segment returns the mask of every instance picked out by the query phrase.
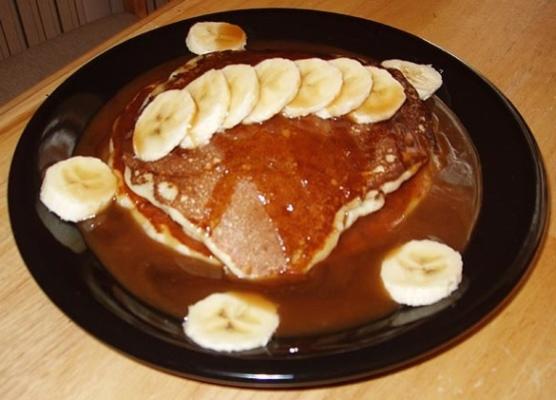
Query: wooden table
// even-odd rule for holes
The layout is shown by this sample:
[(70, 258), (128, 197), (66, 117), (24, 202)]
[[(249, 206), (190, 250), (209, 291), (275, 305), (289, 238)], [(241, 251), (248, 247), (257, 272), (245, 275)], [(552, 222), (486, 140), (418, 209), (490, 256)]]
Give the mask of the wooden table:
[(543, 154), (552, 186), (556, 184), (556, 135), (554, 131), (556, 116), (556, 2), (548, 0), (507, 0), (501, 1), (461, 0), (345, 0), (268, 1), (230, 0), (189, 0), (170, 4), (96, 48), (9, 103), (0, 108), (0, 338), (0, 396), (4, 399), (253, 399), (423, 398), (556, 399), (556, 313), (554, 309), (556, 297), (556, 225), (552, 223), (533, 272), (517, 294), (496, 317), (464, 341), (435, 357), (414, 366), (380, 378), (334, 387), (295, 391), (256, 391), (216, 386), (174, 377), (146, 367), (115, 352), (82, 331), (54, 306), (39, 289), (22, 262), (11, 235), (6, 203), (7, 179), (12, 154), (25, 124), (43, 100), (74, 70), (100, 52), (132, 36), (174, 21), (206, 13), (229, 9), (278, 6), (312, 8), (356, 15), (391, 25), (425, 38), (451, 52), (480, 71), (502, 90), (518, 108), (534, 133)]

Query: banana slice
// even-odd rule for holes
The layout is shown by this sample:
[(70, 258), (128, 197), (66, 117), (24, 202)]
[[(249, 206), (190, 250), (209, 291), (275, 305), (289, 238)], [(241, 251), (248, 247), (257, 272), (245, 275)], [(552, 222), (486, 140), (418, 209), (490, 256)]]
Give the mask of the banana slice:
[(281, 111), (296, 95), (299, 89), (301, 78), (299, 69), (293, 61), (282, 58), (273, 58), (264, 60), (255, 66), (255, 68), (259, 81), (260, 92), (259, 93), (259, 98), (254, 108), (251, 112), (243, 121), (245, 123), (260, 123), (272, 117)]
[(110, 167), (98, 158), (77, 156), (56, 163), (48, 168), (42, 183), (40, 193), (40, 199), (47, 208), (64, 220), (72, 222), (77, 222), (93, 217), (107, 206), (113, 198), (117, 189), (117, 180)]
[(144, 161), (155, 161), (165, 156), (173, 150), (185, 137), (190, 127), (191, 120), (195, 114), (196, 108), (195, 104), (191, 96), (187, 91), (179, 90), (171, 90), (160, 93), (156, 96), (152, 102), (147, 105), (138, 118), (134, 131), (132, 140), (134, 151), (137, 157)]
[(371, 91), (369, 95), (364, 101), (361, 106), (354, 110), (349, 115), (356, 123), (372, 123), (386, 120), (392, 117), (402, 105), (405, 101), (406, 97), (403, 86), (386, 70), (372, 66), (367, 67), (367, 69), (371, 75), (373, 82)]
[(252, 66), (244, 64), (234, 64), (227, 66), (222, 70), (227, 81), (230, 91), (230, 104), (227, 116), (222, 124), (221, 128), (228, 129), (238, 124), (252, 111), (256, 104), (259, 96), (259, 81), (255, 70)]
[(301, 84), (298, 92), (292, 101), (287, 104), (282, 113), (289, 118), (301, 117), (320, 110), (333, 101), (340, 92), (343, 83), (341, 71), (332, 64), (322, 59), (316, 58), (296, 60), (295, 63), (299, 69), (301, 74)]
[(215, 132), (219, 129), (227, 114), (230, 101), (230, 93), (227, 81), (222, 70), (211, 69), (187, 85), (185, 89), (190, 93), (197, 107), (197, 111), (192, 121), (192, 125), (187, 134), (180, 144), (181, 148), (194, 148), (208, 143)]
[(420, 99), (425, 100), (434, 94), (442, 85), (442, 77), (440, 73), (430, 65), (420, 64), (402, 60), (394, 59), (386, 60), (381, 63), (382, 67), (396, 69), (401, 71), (405, 78), (412, 84), (419, 94)]
[(276, 305), (257, 295), (231, 292), (212, 294), (189, 307), (188, 314), (184, 323), (184, 331), (188, 337), (201, 346), (212, 350), (229, 352), (249, 350), (266, 345), (278, 326), (279, 320)]
[(200, 22), (193, 25), (190, 29), (186, 38), (186, 44), (189, 50), (193, 53), (199, 55), (217, 51), (230, 50), (244, 50), (247, 38), (245, 33), (240, 26), (223, 22)]
[(460, 254), (445, 244), (429, 240), (413, 240), (403, 245), (383, 261), (381, 269), (381, 278), (392, 299), (399, 303), (414, 306), (428, 305), (438, 301), (452, 293), (458, 286), (462, 278), (462, 259)]
[(338, 58), (329, 61), (329, 63), (336, 67), (341, 71), (343, 82), (341, 90), (337, 97), (328, 105), (315, 113), (319, 117), (325, 119), (345, 115), (359, 107), (369, 95), (372, 85), (372, 77), (362, 64), (356, 60), (348, 58)]

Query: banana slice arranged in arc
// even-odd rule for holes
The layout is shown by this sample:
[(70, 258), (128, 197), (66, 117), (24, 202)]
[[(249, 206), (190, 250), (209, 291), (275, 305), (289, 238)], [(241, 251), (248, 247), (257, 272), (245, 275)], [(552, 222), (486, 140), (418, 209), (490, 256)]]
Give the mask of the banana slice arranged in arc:
[(191, 127), (180, 144), (181, 148), (193, 148), (208, 143), (215, 132), (219, 129), (227, 114), (230, 101), (230, 93), (227, 81), (222, 70), (211, 69), (188, 84), (185, 89), (190, 93), (197, 107), (197, 111), (193, 119)]
[(348, 115), (357, 123), (374, 123), (389, 119), (393, 116), (406, 100), (406, 95), (403, 87), (386, 69), (370, 66), (366, 68), (371, 75), (373, 83), (372, 88), (369, 95), (360, 106)]
[[(280, 57), (263, 60), (254, 67), (246, 64), (230, 64), (221, 69), (211, 69), (192, 81), (182, 90), (169, 90), (156, 95), (155, 99), (145, 107), (138, 119), (134, 133), (133, 144), (136, 155), (143, 161), (155, 161), (167, 155), (178, 145), (182, 148), (193, 148), (208, 144), (214, 133), (232, 128), (238, 124), (262, 123), (280, 112), (289, 119), (314, 114), (322, 118), (329, 118), (347, 115), (357, 123), (374, 123), (390, 119), (406, 101), (405, 88), (386, 69), (373, 66), (364, 66), (356, 60), (344, 57), (326, 61), (318, 58), (303, 59), (294, 61)], [(412, 83), (418, 87), (426, 88), (428, 97), (441, 85), (441, 75), (431, 67), (398, 60), (387, 60), (382, 64), (389, 67), (398, 66), (411, 82), (411, 76), (434, 76), (425, 83)]]
[(191, 27), (186, 37), (186, 45), (192, 53), (199, 55), (217, 51), (232, 50), (241, 50), (245, 48), (247, 37), (242, 28), (236, 25), (224, 22), (198, 22)]
[(442, 85), (442, 77), (440, 73), (430, 65), (418, 64), (408, 61), (396, 59), (382, 61), (381, 65), (386, 68), (398, 69), (417, 91), (421, 100), (426, 100), (432, 96)]
[(40, 199), (47, 208), (64, 220), (72, 222), (82, 221), (93, 217), (103, 210), (113, 199), (117, 189), (117, 179), (108, 165), (99, 159), (94, 157), (75, 156), (54, 164), (47, 169), (40, 189)]
[(190, 124), (196, 111), (196, 106), (189, 92), (182, 90), (168, 90), (157, 95), (145, 108), (140, 115), (136, 123), (132, 140), (134, 151), (138, 158), (144, 161), (154, 161), (163, 157), (179, 145), (186, 135), (190, 128)]
[(259, 98), (254, 108), (251, 112), (243, 121), (243, 123), (259, 123), (269, 119), (280, 112), (297, 94), (300, 85), (301, 79), (300, 71), (294, 62), (288, 59), (282, 58), (271, 58), (262, 61), (255, 66), (255, 68), (259, 81), (260, 92), (259, 93)]
[(324, 119), (341, 116), (347, 114), (360, 106), (369, 95), (372, 87), (372, 79), (371, 75), (359, 61), (345, 57), (331, 60), (328, 62), (336, 67), (341, 71), (343, 83), (341, 90), (337, 97), (329, 104), (315, 113), (319, 117)]
[(334, 100), (342, 88), (343, 80), (341, 71), (331, 63), (319, 58), (310, 58), (295, 61), (301, 75), (301, 80), (298, 92), (291, 102), (288, 103), (283, 110), (283, 114), (289, 118), (293, 118), (305, 116), (318, 111), (322, 109)]
[(200, 346), (217, 351), (229, 352), (249, 350), (266, 345), (279, 325), (279, 318), (276, 305), (258, 295), (232, 292), (214, 293), (190, 306), (183, 326), (185, 334), (192, 340)]
[(254, 108), (259, 98), (259, 81), (255, 70), (252, 66), (245, 64), (233, 64), (227, 66), (222, 70), (227, 81), (230, 91), (230, 101), (228, 113), (220, 129), (229, 129), (240, 123)]
[(456, 290), (462, 278), (462, 259), (460, 254), (447, 245), (431, 240), (412, 240), (403, 245), (384, 259), (381, 268), (381, 278), (392, 299), (401, 304), (416, 306), (428, 305), (436, 302), (446, 297)]

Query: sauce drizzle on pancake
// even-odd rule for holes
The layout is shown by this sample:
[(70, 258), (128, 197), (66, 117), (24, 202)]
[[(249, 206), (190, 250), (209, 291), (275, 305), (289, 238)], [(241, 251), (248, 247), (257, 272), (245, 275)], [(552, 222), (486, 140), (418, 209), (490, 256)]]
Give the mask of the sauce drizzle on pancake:
[[(131, 141), (135, 122), (143, 106), (148, 102), (152, 87), (142, 90), (122, 113), (113, 133), (114, 165), (126, 179), (127, 186), (162, 209), (190, 235), (200, 240), (238, 276), (246, 278), (274, 278), (280, 275), (303, 274), (332, 250), (340, 234), (347, 226), (343, 213), (352, 209), (359, 213), (361, 200), (374, 191), (390, 192), (397, 189), (400, 179), (408, 178), (427, 162), (434, 149), (434, 137), (431, 115), (414, 90), (397, 70), (391, 70), (392, 75), (403, 84), (408, 99), (395, 116), (384, 122), (373, 124), (357, 124), (345, 117), (324, 120), (314, 116), (291, 119), (278, 115), (260, 124), (240, 124), (213, 137), (209, 144), (195, 149), (174, 149), (168, 156), (153, 162), (143, 162), (134, 156)], [(161, 85), (166, 89), (180, 88), (207, 70), (236, 62), (256, 63), (263, 57), (308, 57), (312, 55), (248, 51), (219, 53), (198, 59), (189, 70), (183, 70)], [(173, 195), (168, 198), (160, 187), (172, 187)], [(377, 193), (377, 202), (382, 202), (381, 194)]]

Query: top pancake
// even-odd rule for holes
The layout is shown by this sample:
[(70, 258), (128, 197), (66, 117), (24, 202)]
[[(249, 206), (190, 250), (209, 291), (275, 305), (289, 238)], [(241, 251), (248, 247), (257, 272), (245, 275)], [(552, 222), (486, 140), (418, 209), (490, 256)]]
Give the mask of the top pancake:
[(390, 120), (373, 124), (357, 124), (345, 117), (325, 120), (314, 116), (292, 119), (278, 115), (260, 124), (247, 125), (241, 124), (215, 135), (207, 145), (193, 149), (174, 149), (169, 155), (155, 162), (144, 162), (135, 157), (131, 141), (135, 122), (153, 92), (183, 87), (209, 69), (236, 63), (256, 64), (264, 58), (279, 57), (295, 59), (310, 57), (314, 54), (242, 51), (215, 53), (200, 57), (174, 73), (169, 80), (142, 90), (126, 108), (114, 126), (112, 138), (114, 167), (124, 176), (129, 190), (147, 200), (141, 207), (155, 207), (158, 220), (161, 213), (180, 225), (187, 235), (201, 242), (237, 276), (254, 279), (304, 273), (333, 249), (341, 232), (360, 216), (377, 210), (382, 206), (385, 194), (393, 191), (427, 162), (434, 145), (433, 125), (430, 113), (413, 88), (396, 69), (389, 72), (404, 86), (407, 98), (404, 104)]

